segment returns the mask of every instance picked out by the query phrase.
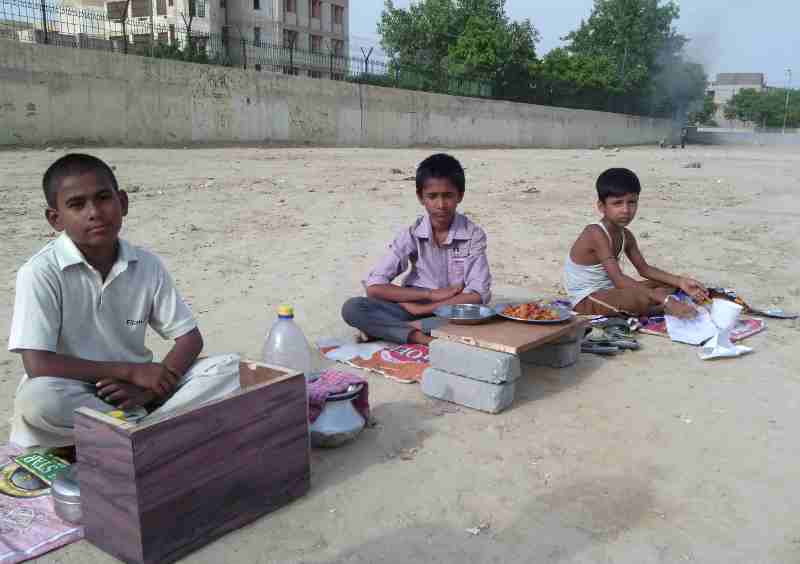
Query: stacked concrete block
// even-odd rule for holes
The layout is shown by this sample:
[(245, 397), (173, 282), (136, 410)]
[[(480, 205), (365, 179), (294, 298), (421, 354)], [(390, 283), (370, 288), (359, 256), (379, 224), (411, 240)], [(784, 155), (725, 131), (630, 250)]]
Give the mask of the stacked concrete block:
[(431, 366), (423, 375), (422, 388), (424, 393), (433, 397), (491, 413), (498, 413), (508, 408), (513, 402), (515, 391), (515, 382), (521, 375), (520, 358), (514, 355), (477, 348), (437, 338), (430, 346), (430, 358)]
[(581, 327), (571, 334), (563, 337), (553, 342), (524, 353), (520, 354), (520, 361), (525, 364), (555, 368), (564, 368), (575, 364), (579, 359), (581, 352), (581, 344), (584, 334), (584, 329)]
[(425, 394), (432, 397), (490, 413), (499, 413), (507, 408), (513, 403), (515, 392), (515, 383), (493, 384), (465, 377), (434, 368), (427, 368), (423, 374), (422, 389)]

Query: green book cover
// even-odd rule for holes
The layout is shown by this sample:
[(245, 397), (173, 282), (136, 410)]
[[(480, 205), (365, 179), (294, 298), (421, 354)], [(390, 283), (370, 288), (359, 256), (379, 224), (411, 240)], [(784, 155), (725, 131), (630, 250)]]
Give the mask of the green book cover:
[(14, 460), (18, 465), (38, 477), (49, 485), (50, 485), (61, 472), (69, 467), (68, 463), (60, 458), (51, 454), (35, 452), (15, 457)]

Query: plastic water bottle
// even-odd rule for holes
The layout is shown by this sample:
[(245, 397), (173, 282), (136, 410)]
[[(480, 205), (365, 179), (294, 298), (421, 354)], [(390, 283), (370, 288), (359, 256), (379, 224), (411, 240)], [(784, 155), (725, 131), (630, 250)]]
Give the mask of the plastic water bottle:
[(283, 305), (278, 308), (278, 317), (266, 338), (262, 351), (262, 360), (266, 363), (302, 372), (307, 376), (311, 373), (312, 366), (311, 352), (307, 340), (299, 326), (294, 322), (294, 312), (292, 306)]

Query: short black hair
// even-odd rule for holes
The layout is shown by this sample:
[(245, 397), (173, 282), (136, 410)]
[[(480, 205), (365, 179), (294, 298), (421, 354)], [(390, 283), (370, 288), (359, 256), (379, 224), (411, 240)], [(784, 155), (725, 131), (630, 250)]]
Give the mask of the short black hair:
[(428, 180), (436, 178), (443, 178), (449, 180), (458, 190), (460, 194), (464, 194), (465, 190), (465, 175), (463, 167), (457, 159), (447, 154), (434, 154), (421, 162), (417, 169), (416, 176), (416, 190), (418, 195), (421, 195), (423, 189)]
[(58, 159), (48, 168), (43, 177), (42, 185), (47, 205), (54, 210), (57, 206), (57, 193), (63, 179), (68, 176), (85, 174), (91, 172), (105, 175), (110, 180), (115, 191), (119, 191), (118, 183), (113, 171), (105, 162), (98, 158), (87, 154), (71, 153)]
[(599, 200), (604, 203), (610, 197), (620, 197), (629, 194), (640, 194), (641, 190), (641, 184), (636, 174), (631, 170), (624, 168), (610, 168), (602, 173), (597, 179), (596, 186)]

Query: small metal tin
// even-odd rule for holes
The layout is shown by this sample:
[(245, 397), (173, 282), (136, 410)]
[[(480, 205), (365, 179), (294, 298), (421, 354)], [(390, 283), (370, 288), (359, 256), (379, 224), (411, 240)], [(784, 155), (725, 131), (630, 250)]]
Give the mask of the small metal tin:
[(78, 471), (76, 463), (72, 465), (55, 479), (51, 488), (55, 513), (63, 520), (75, 524), (80, 524), (82, 519), (82, 514), (80, 496), (80, 486), (78, 480)]

